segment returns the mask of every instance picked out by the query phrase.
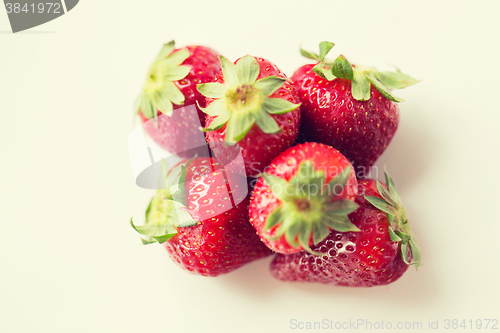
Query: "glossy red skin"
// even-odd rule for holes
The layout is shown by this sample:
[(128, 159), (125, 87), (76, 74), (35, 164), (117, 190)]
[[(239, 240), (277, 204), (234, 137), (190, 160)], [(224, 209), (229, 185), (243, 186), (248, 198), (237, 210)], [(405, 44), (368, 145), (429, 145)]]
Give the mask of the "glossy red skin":
[[(316, 170), (324, 170), (326, 175), (325, 183), (327, 183), (335, 177), (348, 166), (352, 166), (350, 162), (337, 150), (329, 146), (317, 143), (304, 143), (290, 148), (274, 159), (265, 171), (267, 173), (284, 179), (288, 181), (296, 175), (300, 163), (307, 160), (311, 161)], [(274, 237), (278, 226), (264, 231), (264, 226), (270, 214), (281, 205), (281, 201), (272, 192), (265, 180), (261, 176), (256, 184), (250, 202), (249, 212), (250, 218), (250, 222), (254, 227), (261, 238), (262, 242), (275, 252), (286, 254), (301, 252), (304, 248), (300, 247), (296, 248), (290, 245), (283, 236), (276, 240), (269, 240), (266, 236)], [(345, 191), (334, 199), (346, 199), (355, 200), (357, 192), (357, 181), (353, 169), (347, 182)], [(312, 237), (309, 245), (313, 245)]]
[[(172, 259), (185, 269), (195, 274), (206, 276), (216, 276), (233, 271), (245, 264), (271, 254), (270, 250), (260, 241), (248, 219), (248, 196), (233, 208), (231, 201), (236, 199), (227, 194), (229, 190), (228, 186), (224, 184), (224, 174), (220, 171), (221, 165), (208, 158), (197, 158), (188, 165), (188, 171), (186, 176), (188, 195), (187, 207), (191, 216), (199, 222), (196, 226), (177, 228), (178, 234), (165, 243), (168, 252)], [(238, 175), (228, 175), (227, 177), (238, 177)]]
[(315, 246), (311, 247), (314, 251), (322, 252), (324, 256), (315, 256), (307, 252), (303, 252), (290, 255), (278, 255), (271, 264), (271, 272), (277, 279), (294, 282), (312, 282), (343, 286), (358, 287), (368, 287), (392, 283), (401, 277), (408, 267), (402, 259), (398, 243), (391, 241), (388, 231), (389, 224), (386, 215), (371, 205), (362, 196), (367, 195), (380, 197), (374, 180), (368, 179), (359, 181), (359, 194), (356, 201), (360, 206), (357, 210), (349, 215), (350, 220), (362, 231), (358, 232), (339, 232), (332, 230), (327, 238)]
[[(199, 128), (205, 124), (205, 119), (206, 115), (200, 110), (196, 104), (197, 101), (201, 107), (205, 107), (205, 98), (197, 89), (197, 85), (203, 83), (212, 82), (221, 69), (218, 57), (218, 53), (207, 47), (194, 45), (174, 50), (173, 53), (186, 48), (190, 51), (190, 56), (181, 64), (192, 68), (189, 73), (184, 79), (173, 82), (180, 90), (185, 97), (185, 101), (181, 107), (174, 104), (173, 117), (159, 117), (158, 126), (154, 127), (153, 121), (145, 124), (145, 130), (152, 139), (163, 148), (172, 153), (181, 152), (177, 154), (182, 157), (192, 157), (187, 153), (183, 153), (193, 140), (198, 136), (203, 135)], [(187, 112), (183, 112), (182, 106), (186, 106), (195, 105), (199, 120), (194, 118), (194, 115)], [(149, 120), (140, 112), (138, 112), (143, 123)], [(161, 116), (162, 114), (159, 110), (157, 115)]]
[(353, 98), (351, 92), (351, 81), (337, 78), (331, 81), (326, 80), (315, 74), (312, 70), (313, 64), (301, 66), (291, 77), (302, 103), (302, 116), (301, 131), (307, 140), (323, 143), (337, 148), (352, 162), (356, 169), (359, 177), (364, 177), (389, 144), (395, 133), (399, 123), (399, 110), (397, 104), (387, 99), (375, 88), (371, 86), (371, 98), (367, 101), (358, 101)]
[[(255, 123), (244, 138), (237, 143), (241, 150), (245, 166), (247, 176), (254, 176), (262, 172), (267, 165), (280, 153), (292, 145), (297, 137), (299, 130), (301, 109), (299, 107), (293, 111), (279, 115), (271, 115), (282, 129), (281, 131), (275, 134), (265, 134)], [(300, 101), (291, 81), (287, 77), (278, 67), (266, 59), (254, 57), (258, 61), (260, 68), (260, 72), (258, 79), (270, 76), (275, 76), (287, 79), (282, 87), (269, 96), (271, 98), (279, 98), (287, 100), (298, 105)], [(207, 140), (218, 158), (224, 159), (223, 155), (232, 154), (220, 144), (225, 141), (226, 125), (218, 130), (207, 133)], [(216, 82), (225, 83), (222, 71), (217, 77)], [(207, 116), (206, 123), (208, 127), (216, 117)], [(211, 103), (213, 99), (207, 98), (207, 104)]]

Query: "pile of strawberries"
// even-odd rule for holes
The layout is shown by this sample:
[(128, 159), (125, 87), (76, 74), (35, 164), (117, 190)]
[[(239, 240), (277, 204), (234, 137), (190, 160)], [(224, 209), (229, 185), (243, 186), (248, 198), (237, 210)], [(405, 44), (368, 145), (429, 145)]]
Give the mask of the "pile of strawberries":
[[(146, 243), (164, 243), (172, 259), (185, 269), (199, 275), (214, 276), (230, 272), (249, 262), (276, 253), (271, 265), (272, 276), (284, 281), (316, 282), (347, 286), (371, 286), (388, 284), (400, 278), (410, 265), (420, 265), (420, 250), (411, 232), (406, 214), (392, 178), (385, 173), (385, 184), (369, 177), (371, 168), (393, 138), (399, 123), (398, 99), (391, 92), (417, 83), (415, 79), (400, 72), (379, 71), (371, 67), (352, 65), (342, 54), (332, 62), (325, 58), (335, 44), (321, 41), (319, 55), (302, 50), (302, 54), (316, 63), (303, 65), (289, 78), (274, 64), (263, 58), (245, 55), (233, 63), (208, 47), (192, 46), (176, 49), (173, 41), (166, 44), (150, 68), (144, 88), (136, 103), (136, 110), (143, 122), (146, 133), (162, 148), (185, 159), (164, 175), (167, 186), (158, 190), (147, 209), (145, 226), (132, 225)], [(194, 138), (200, 135), (206, 139), (205, 149), (192, 149)], [(187, 107), (196, 107), (198, 119), (188, 118)]]

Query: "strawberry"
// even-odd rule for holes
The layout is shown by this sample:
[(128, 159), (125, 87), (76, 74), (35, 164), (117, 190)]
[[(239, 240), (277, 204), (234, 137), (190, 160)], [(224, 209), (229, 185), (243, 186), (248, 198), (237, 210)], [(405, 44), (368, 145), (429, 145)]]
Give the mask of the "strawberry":
[(131, 220), (132, 227), (142, 235), (143, 243), (147, 244), (156, 242), (164, 243), (171, 258), (186, 270), (205, 276), (215, 276), (229, 272), (249, 262), (269, 255), (271, 252), (259, 239), (248, 220), (248, 191), (245, 176), (226, 172), (218, 162), (213, 159), (205, 157), (199, 157), (190, 161), (181, 163), (167, 174), (167, 183), (173, 185), (157, 191), (146, 212), (146, 222), (144, 226), (135, 226)]
[(315, 143), (304, 143), (290, 148), (276, 157), (258, 180), (256, 184), (251, 198), (249, 211), (250, 221), (265, 244), (275, 252), (284, 253), (294, 253), (304, 250), (311, 251), (310, 245), (317, 244), (327, 237), (331, 229), (342, 231), (355, 231), (359, 230), (349, 221), (347, 215), (358, 207), (354, 202), (357, 191), (357, 181), (351, 164), (338, 150), (326, 145)]
[(387, 147), (391, 141), (398, 127), (399, 121), (399, 109), (397, 103), (404, 100), (393, 96), (390, 90), (408, 87), (418, 82), (409, 76), (399, 72), (382, 72), (370, 67), (357, 66), (351, 65), (342, 54), (332, 63), (324, 63), (325, 57), (335, 44), (323, 41), (320, 45), (320, 56), (301, 49), (301, 54), (320, 63), (313, 65), (308, 64), (301, 67), (293, 74), (292, 79), (302, 102), (302, 116), (301, 131), (307, 140), (323, 143), (337, 148), (352, 162), (356, 169), (358, 177), (365, 177), (370, 168)]
[[(175, 43), (172, 41), (165, 44), (149, 70), (143, 91), (137, 99), (135, 107), (144, 125), (145, 130), (152, 139), (163, 148), (169, 152), (184, 157), (194, 156), (195, 151), (188, 151), (192, 149), (200, 151), (197, 147), (206, 145), (204, 136), (199, 128), (205, 124), (205, 114), (198, 109), (197, 103), (205, 107), (205, 97), (200, 94), (196, 88), (197, 84), (213, 81), (220, 70), (220, 64), (215, 51), (207, 47), (201, 46), (189, 46), (179, 49), (175, 49)], [(208, 150), (202, 146), (201, 151)]]
[(359, 208), (348, 216), (360, 232), (341, 232), (333, 230), (323, 241), (311, 247), (313, 251), (320, 252), (318, 256), (305, 252), (288, 255), (278, 255), (271, 264), (271, 272), (278, 279), (286, 281), (313, 282), (345, 286), (368, 287), (388, 284), (398, 280), (412, 263), (417, 269), (420, 262), (420, 251), (417, 244), (411, 234), (405, 211), (392, 179), (386, 174), (387, 187), (372, 179), (360, 180), (359, 185), (359, 191), (356, 200)]
[(300, 113), (299, 100), (292, 83), (280, 69), (266, 59), (247, 55), (237, 60), (234, 64), (220, 55), (222, 71), (214, 82), (199, 85), (198, 90), (207, 97), (207, 108), (200, 107), (208, 116), (206, 122), (207, 139), (216, 157), (223, 161), (231, 159), (234, 154), (241, 152), (247, 175), (252, 177), (260, 172), (270, 163), (273, 158), (293, 144), (299, 131)]

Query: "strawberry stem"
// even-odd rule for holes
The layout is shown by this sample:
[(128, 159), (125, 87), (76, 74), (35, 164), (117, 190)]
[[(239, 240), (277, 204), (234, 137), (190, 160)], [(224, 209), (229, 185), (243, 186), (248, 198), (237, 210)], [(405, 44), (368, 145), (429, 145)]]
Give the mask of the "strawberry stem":
[(260, 67), (256, 59), (251, 56), (243, 56), (235, 65), (224, 57), (219, 56), (224, 77), (224, 84), (214, 82), (197, 85), (198, 90), (203, 96), (216, 99), (205, 108), (199, 108), (209, 116), (216, 117), (204, 131), (214, 131), (226, 126), (226, 132), (225, 141), (229, 143), (235, 143), (243, 139), (255, 123), (264, 133), (272, 134), (281, 131), (277, 123), (271, 115), (287, 113), (296, 109), (299, 105), (282, 99), (269, 97), (285, 83), (286, 79), (274, 76), (270, 76), (257, 80), (260, 73)]
[(318, 61), (318, 64), (313, 67), (313, 71), (322, 78), (331, 81), (337, 78), (346, 79), (352, 81), (352, 95), (356, 100), (363, 101), (369, 100), (371, 95), (370, 92), (371, 86), (375, 87), (383, 96), (392, 101), (398, 103), (405, 100), (392, 95), (391, 90), (396, 89), (402, 89), (418, 83), (419, 81), (399, 71), (395, 72), (381, 72), (372, 67), (360, 66), (351, 65), (344, 55), (338, 56), (333, 63), (324, 59), (335, 44), (330, 42), (322, 41), (319, 46), (320, 51), (319, 55), (300, 49), (300, 53), (306, 58)]
[(377, 181), (377, 189), (382, 198), (371, 196), (365, 196), (365, 199), (375, 207), (387, 215), (390, 225), (389, 232), (391, 240), (401, 244), (401, 254), (405, 263), (409, 265), (414, 265), (417, 270), (420, 264), (421, 258), (421, 254), (420, 249), (416, 241), (412, 235), (410, 227), (403, 204), (395, 186), (394, 182), (387, 172), (385, 173), (387, 188)]
[(327, 237), (331, 229), (339, 231), (360, 231), (357, 227), (349, 221), (348, 215), (359, 207), (354, 201), (341, 198), (348, 179), (351, 174), (352, 167), (348, 166), (329, 182), (325, 181), (325, 172), (315, 170), (310, 160), (301, 163), (296, 175), (290, 181), (265, 173), (262, 176), (272, 191), (282, 204), (268, 216), (264, 230), (275, 229), (272, 236), (267, 237), (274, 241), (284, 236), (289, 245), (296, 248), (301, 247), (312, 254), (321, 255), (310, 250), (310, 243), (317, 244)]

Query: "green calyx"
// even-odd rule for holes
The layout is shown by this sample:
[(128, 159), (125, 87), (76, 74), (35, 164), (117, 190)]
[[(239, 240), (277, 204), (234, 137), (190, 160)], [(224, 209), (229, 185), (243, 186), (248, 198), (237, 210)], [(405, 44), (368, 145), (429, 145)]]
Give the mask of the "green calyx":
[(356, 66), (351, 65), (344, 55), (339, 55), (333, 62), (325, 61), (325, 58), (335, 44), (327, 41), (320, 42), (320, 55), (300, 49), (301, 54), (306, 58), (318, 61), (318, 64), (312, 69), (315, 73), (325, 79), (330, 81), (336, 78), (342, 78), (352, 81), (351, 91), (354, 99), (361, 101), (365, 101), (370, 99), (370, 83), (385, 97), (394, 102), (401, 102), (405, 100), (396, 97), (390, 92), (394, 89), (402, 89), (418, 83), (419, 81), (405, 74), (398, 70), (395, 72), (379, 71), (372, 67)]
[(351, 200), (337, 198), (344, 190), (352, 169), (349, 165), (334, 178), (326, 184), (324, 171), (315, 169), (310, 161), (304, 161), (299, 167), (297, 174), (288, 182), (281, 178), (264, 173), (263, 177), (273, 193), (280, 200), (281, 205), (272, 212), (267, 219), (263, 230), (277, 228), (274, 236), (268, 238), (272, 241), (284, 236), (289, 245), (296, 248), (301, 247), (314, 255), (322, 255), (311, 250), (309, 245), (312, 236), (313, 244), (317, 244), (327, 237), (331, 229), (342, 232), (349, 231), (360, 231), (357, 227), (349, 221), (348, 215), (359, 207)]
[(190, 67), (180, 65), (189, 57), (190, 53), (187, 48), (173, 53), (175, 46), (175, 41), (171, 41), (165, 44), (149, 69), (142, 92), (138, 97), (135, 104), (135, 108), (136, 112), (142, 112), (145, 117), (149, 119), (155, 118), (158, 114), (158, 110), (163, 114), (170, 116), (173, 110), (173, 104), (180, 105), (184, 102), (185, 97), (174, 82), (185, 78), (189, 73)]
[(248, 55), (241, 58), (235, 65), (222, 56), (219, 56), (225, 81), (225, 85), (217, 82), (199, 84), (197, 87), (200, 93), (207, 97), (215, 99), (212, 103), (205, 108), (199, 108), (208, 115), (216, 117), (205, 131), (214, 131), (226, 125), (226, 132), (225, 141), (229, 143), (235, 143), (243, 139), (255, 123), (266, 134), (278, 133), (281, 129), (271, 115), (276, 114), (283, 114), (295, 110), (299, 105), (282, 99), (269, 97), (285, 83), (285, 79), (274, 76), (270, 76), (257, 80), (260, 73), (260, 66), (254, 57)]
[(415, 265), (417, 271), (421, 261), (421, 254), (420, 249), (416, 241), (412, 236), (405, 210), (392, 178), (385, 172), (387, 188), (377, 181), (377, 189), (382, 198), (371, 196), (365, 196), (365, 199), (378, 209), (387, 214), (390, 226), (389, 231), (391, 240), (395, 242), (401, 242), (401, 252), (404, 262), (409, 265)]
[(177, 233), (177, 228), (186, 227), (197, 225), (197, 221), (193, 220), (189, 214), (186, 207), (187, 201), (187, 193), (184, 185), (187, 171), (186, 167), (189, 162), (180, 165), (170, 173), (168, 179), (166, 176), (166, 185), (169, 180), (173, 180), (173, 186), (168, 186), (164, 189), (159, 189), (150, 202), (145, 214), (145, 225), (141, 226), (134, 225), (132, 218), (130, 221), (131, 226), (140, 234), (143, 244), (149, 244), (157, 242), (161, 244), (167, 241)]

